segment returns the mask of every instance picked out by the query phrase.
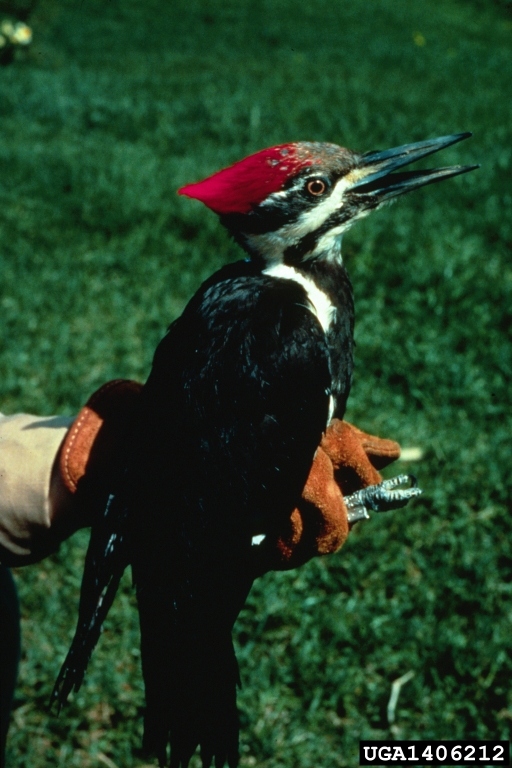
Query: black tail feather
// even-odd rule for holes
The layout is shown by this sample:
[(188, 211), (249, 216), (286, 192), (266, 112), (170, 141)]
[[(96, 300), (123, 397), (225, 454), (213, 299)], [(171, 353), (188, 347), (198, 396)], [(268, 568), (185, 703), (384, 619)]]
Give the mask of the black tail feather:
[(80, 689), (90, 657), (99, 639), (103, 623), (114, 600), (121, 578), (129, 560), (127, 537), (127, 507), (112, 495), (109, 499), (103, 517), (92, 527), (82, 580), (77, 628), (69, 651), (58, 675), (51, 697), (50, 706), (57, 703), (59, 712), (71, 692)]
[[(203, 768), (210, 768), (213, 759), (217, 768), (222, 768), (227, 762), (231, 768), (238, 766), (238, 738), (239, 724), (236, 703), (236, 690), (239, 677), (238, 668), (230, 635), (230, 628), (202, 633), (202, 637), (190, 636), (175, 627), (175, 634), (162, 635), (162, 627), (154, 627), (154, 615), (141, 610), (142, 659), (147, 705), (144, 726), (144, 748), (157, 755), (164, 766), (167, 743), (171, 748), (171, 768), (187, 768), (194, 753), (200, 746)], [(150, 626), (143, 620), (149, 618)]]

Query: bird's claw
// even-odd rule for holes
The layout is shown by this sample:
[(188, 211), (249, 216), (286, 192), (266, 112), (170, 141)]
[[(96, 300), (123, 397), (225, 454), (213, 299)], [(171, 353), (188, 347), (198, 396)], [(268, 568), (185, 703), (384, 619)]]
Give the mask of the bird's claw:
[[(406, 506), (409, 501), (422, 493), (421, 489), (417, 487), (417, 478), (413, 475), (399, 475), (375, 485), (370, 485), (344, 498), (347, 509), (348, 519), (350, 523), (370, 518), (369, 510), (381, 512), (399, 508)], [(407, 488), (396, 488), (406, 483), (412, 484)]]

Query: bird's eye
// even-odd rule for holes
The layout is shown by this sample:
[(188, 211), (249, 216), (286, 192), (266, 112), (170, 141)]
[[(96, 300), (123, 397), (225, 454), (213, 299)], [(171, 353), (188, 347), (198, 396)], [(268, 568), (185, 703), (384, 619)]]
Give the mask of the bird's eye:
[(317, 196), (321, 195), (325, 192), (326, 188), (326, 183), (320, 179), (315, 179), (308, 182), (307, 187), (307, 191), (312, 195)]

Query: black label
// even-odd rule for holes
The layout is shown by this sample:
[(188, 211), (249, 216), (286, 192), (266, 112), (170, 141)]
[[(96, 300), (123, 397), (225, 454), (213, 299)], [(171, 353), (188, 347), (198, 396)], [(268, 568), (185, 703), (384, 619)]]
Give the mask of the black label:
[(360, 742), (360, 766), (416, 766), (420, 767), (441, 765), (450, 766), (510, 766), (509, 741), (479, 741), (475, 740), (441, 741), (434, 740), (428, 741), (411, 741), (403, 740), (383, 741), (369, 740)]

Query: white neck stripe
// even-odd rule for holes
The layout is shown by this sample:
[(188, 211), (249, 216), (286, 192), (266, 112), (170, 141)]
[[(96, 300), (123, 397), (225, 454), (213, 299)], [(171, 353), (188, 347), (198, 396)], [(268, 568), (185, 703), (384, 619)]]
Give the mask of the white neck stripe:
[(310, 305), (311, 310), (318, 319), (324, 331), (327, 332), (333, 320), (336, 310), (325, 293), (319, 289), (315, 283), (310, 279), (290, 266), (280, 263), (271, 266), (263, 270), (263, 274), (278, 278), (293, 280), (301, 285), (306, 291)]

